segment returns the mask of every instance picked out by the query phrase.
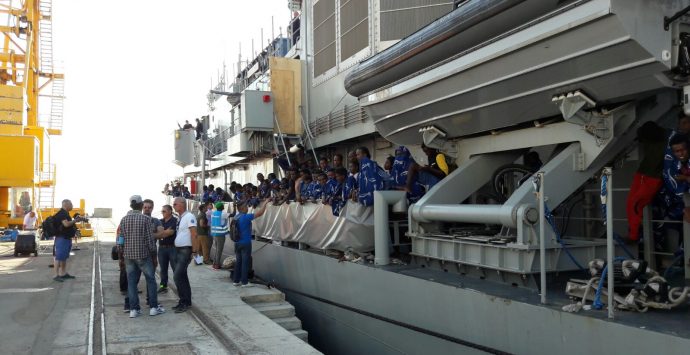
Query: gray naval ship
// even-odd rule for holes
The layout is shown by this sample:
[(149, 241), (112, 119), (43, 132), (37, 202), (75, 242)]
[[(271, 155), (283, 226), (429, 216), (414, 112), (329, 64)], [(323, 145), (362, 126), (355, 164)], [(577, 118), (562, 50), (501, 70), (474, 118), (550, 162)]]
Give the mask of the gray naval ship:
[[(253, 267), (258, 277), (285, 292), (315, 347), (328, 354), (453, 354), (476, 353), (559, 354), (687, 354), (690, 350), (690, 311), (687, 304), (688, 260), (680, 247), (690, 236), (682, 221), (657, 216), (649, 206), (644, 212), (642, 242), (629, 242), (625, 208), (629, 187), (643, 154), (635, 139), (639, 128), (651, 121), (671, 130), (682, 112), (690, 114), (690, 16), (690, 0), (294, 0), (287, 3), (295, 13), (286, 32), (249, 60), (240, 59), (209, 93), (208, 136), (196, 142), (191, 132), (175, 132), (176, 162), (185, 168), (185, 180), (194, 188), (208, 184), (228, 188), (231, 181), (256, 183), (256, 173), (281, 172), (271, 151), (287, 159), (308, 159), (349, 153), (359, 146), (367, 146), (380, 166), (399, 144), (409, 147), (417, 161), (426, 162), (418, 147), (422, 142), (445, 153), (458, 167), (409, 207), (402, 191), (376, 191), (373, 208), (349, 203), (338, 217), (317, 201), (270, 206), (265, 216), (254, 222)], [(544, 164), (531, 169), (524, 158), (530, 153)]]

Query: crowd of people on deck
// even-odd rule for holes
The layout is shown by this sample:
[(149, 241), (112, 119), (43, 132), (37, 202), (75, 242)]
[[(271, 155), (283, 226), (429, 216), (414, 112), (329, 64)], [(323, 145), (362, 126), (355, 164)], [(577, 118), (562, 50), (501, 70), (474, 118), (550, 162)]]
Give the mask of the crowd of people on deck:
[[(301, 203), (318, 202), (331, 206), (333, 214), (338, 216), (348, 200), (367, 206), (373, 206), (373, 192), (379, 190), (397, 190), (406, 191), (410, 202), (415, 202), (450, 172), (450, 166), (444, 154), (435, 149), (422, 145), (422, 149), (427, 157), (427, 164), (421, 165), (416, 163), (407, 147), (399, 146), (395, 151), (395, 156), (388, 156), (382, 168), (372, 159), (368, 148), (360, 147), (348, 154), (346, 162), (342, 154), (335, 154), (329, 161), (328, 157), (321, 157), (316, 166), (313, 159), (300, 159), (296, 156), (292, 159), (273, 153), (285, 177), (280, 180), (274, 172), (267, 175), (258, 173), (256, 184), (251, 183), (241, 184), (233, 181), (229, 186), (229, 192), (213, 185), (204, 186), (197, 199), (203, 202), (243, 202), (254, 208), (261, 200), (268, 199), (275, 205), (293, 202)], [(190, 198), (189, 190), (179, 182), (165, 185), (164, 194)]]
[(176, 197), (183, 197), (187, 199), (191, 198), (191, 193), (188, 187), (184, 185), (179, 181), (174, 182), (166, 183), (162, 192), (165, 195)]

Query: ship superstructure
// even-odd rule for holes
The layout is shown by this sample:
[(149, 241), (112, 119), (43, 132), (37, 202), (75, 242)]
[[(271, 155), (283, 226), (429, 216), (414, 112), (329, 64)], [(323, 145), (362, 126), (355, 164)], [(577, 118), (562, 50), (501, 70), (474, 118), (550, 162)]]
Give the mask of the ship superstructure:
[[(667, 290), (675, 308), (667, 312), (621, 312), (644, 301), (626, 293), (609, 303), (609, 311), (569, 314), (570, 296), (590, 301), (581, 291), (593, 285), (565, 289), (568, 279), (590, 278), (583, 270), (595, 258), (622, 271), (616, 255), (631, 260), (643, 259), (650, 268), (672, 270), (679, 243), (690, 242), (688, 231), (679, 234), (681, 221), (652, 222), (651, 213), (646, 213), (641, 257), (636, 244), (623, 242), (627, 232), (624, 207), (630, 181), (640, 159), (635, 139), (638, 128), (651, 121), (671, 129), (678, 115), (688, 107), (690, 59), (687, 55), (690, 1), (596, 0), (544, 1), (452, 1), (318, 0), (289, 2), (299, 10), (291, 22), (286, 51), (272, 59), (276, 42), (246, 65), (240, 65), (234, 83), (214, 88), (211, 121), (217, 125), (215, 136), (187, 144), (187, 164), (193, 164), (195, 150), (198, 167), (185, 171), (188, 180), (227, 188), (230, 182), (253, 182), (257, 173), (281, 172), (270, 153), (286, 156), (289, 146), (303, 146), (302, 160), (347, 153), (366, 145), (380, 165), (399, 143), (411, 147), (416, 160), (425, 161), (418, 148), (421, 143), (439, 149), (457, 164), (457, 168), (417, 202), (404, 209), (404, 193), (395, 190), (376, 195), (371, 213), (349, 210), (347, 217), (321, 218), (322, 207), (295, 204), (276, 206), (256, 228), (254, 266), (258, 275), (277, 284), (296, 307), (314, 345), (322, 351), (337, 353), (455, 353), (466, 352), (513, 353), (652, 352), (683, 353), (690, 343), (685, 296)], [(669, 283), (682, 289), (690, 276), (688, 266), (683, 266), (685, 278), (667, 273)], [(411, 258), (403, 265), (391, 263), (388, 253), (393, 247)], [(329, 249), (339, 257), (357, 251), (365, 257), (349, 264), (328, 255)], [(654, 245), (653, 226), (665, 228), (665, 245)], [(527, 168), (528, 153), (544, 162), (535, 169)], [(602, 280), (598, 296), (606, 304), (608, 293)]]

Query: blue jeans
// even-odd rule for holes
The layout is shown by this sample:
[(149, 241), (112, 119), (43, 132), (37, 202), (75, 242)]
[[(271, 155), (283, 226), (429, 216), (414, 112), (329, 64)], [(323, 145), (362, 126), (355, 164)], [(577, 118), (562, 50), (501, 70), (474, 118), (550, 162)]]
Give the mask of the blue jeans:
[(142, 271), (146, 279), (148, 298), (149, 296), (149, 304), (152, 308), (158, 306), (155, 275), (152, 261), (149, 257), (145, 259), (125, 259), (125, 263), (127, 272), (128, 284), (128, 295), (130, 310), (138, 310), (140, 309), (137, 285)]
[(192, 247), (181, 247), (176, 249), (175, 265), (173, 268), (174, 275), (173, 276), (174, 280), (180, 299), (179, 304), (188, 306), (192, 306), (191, 299), (191, 288), (187, 272), (188, 265), (191, 261)]
[(174, 272), (175, 268), (176, 256), (176, 249), (174, 246), (168, 247), (159, 246), (158, 251), (158, 260), (160, 268), (160, 285), (167, 287), (168, 283), (168, 267), (170, 266)]
[(233, 274), (233, 282), (236, 283), (242, 282), (240, 283), (244, 285), (248, 283), (248, 276), (252, 245), (250, 241), (250, 243), (235, 243), (235, 252), (236, 260), (234, 269)]

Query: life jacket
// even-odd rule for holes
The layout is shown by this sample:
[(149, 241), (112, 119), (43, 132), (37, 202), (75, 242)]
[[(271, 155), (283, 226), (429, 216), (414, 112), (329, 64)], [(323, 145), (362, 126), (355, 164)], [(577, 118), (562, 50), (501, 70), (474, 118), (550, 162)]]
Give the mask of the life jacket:
[(220, 237), (225, 236), (228, 232), (227, 218), (223, 219), (223, 212), (219, 210), (214, 210), (211, 215), (211, 233), (210, 231), (212, 237)]

